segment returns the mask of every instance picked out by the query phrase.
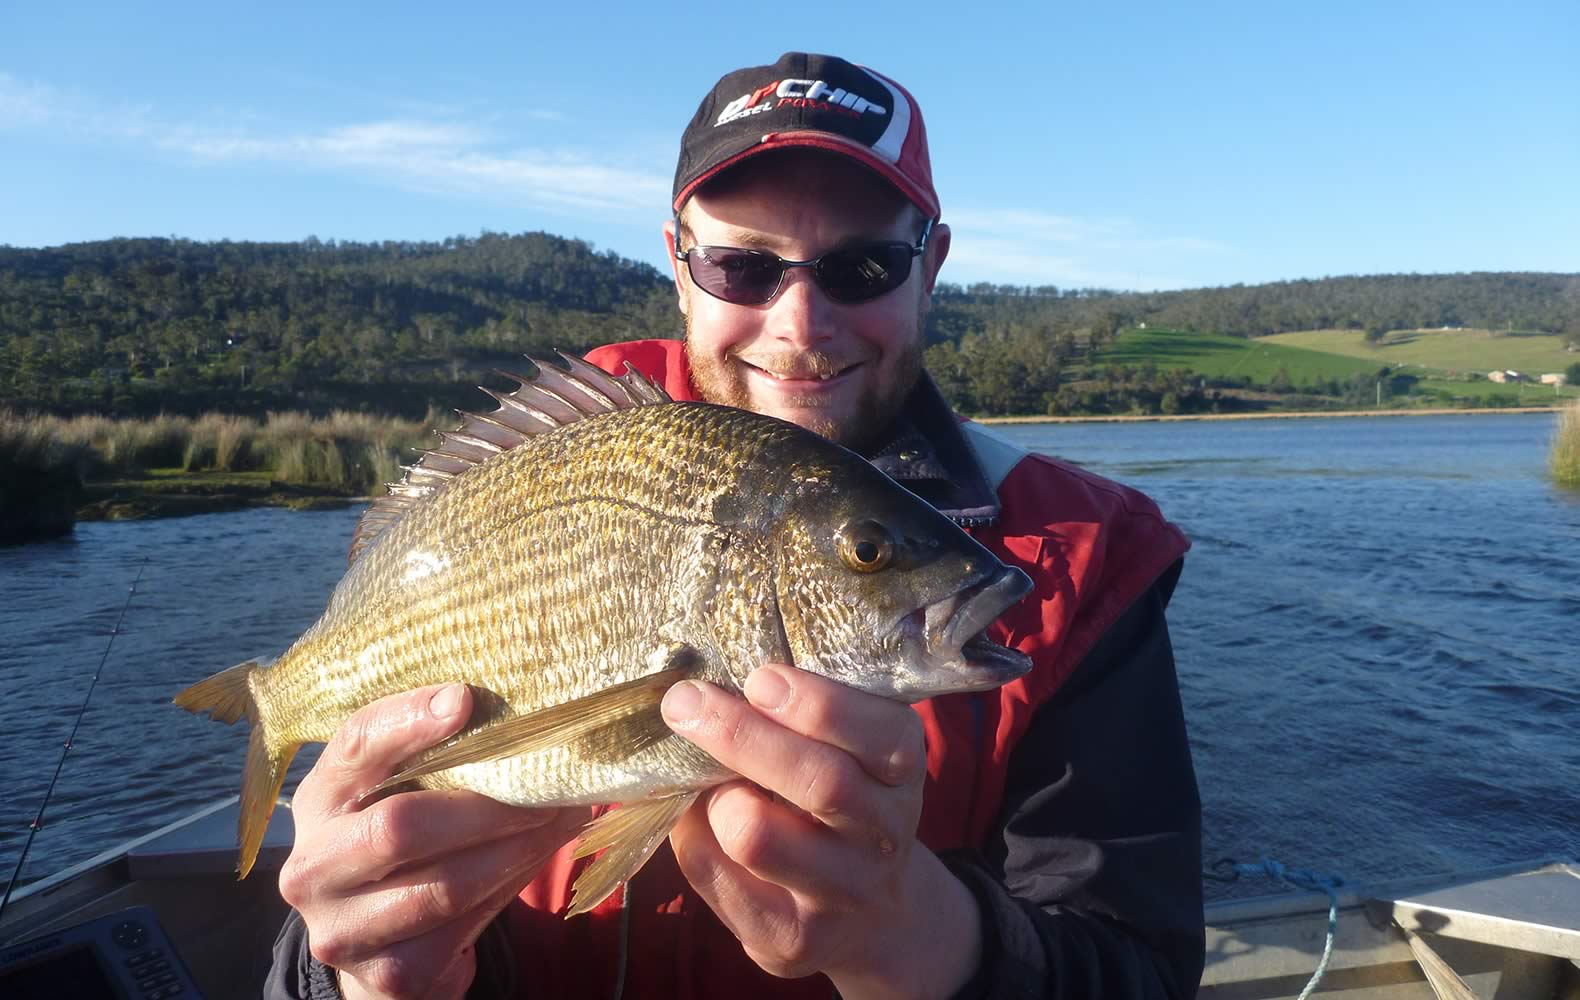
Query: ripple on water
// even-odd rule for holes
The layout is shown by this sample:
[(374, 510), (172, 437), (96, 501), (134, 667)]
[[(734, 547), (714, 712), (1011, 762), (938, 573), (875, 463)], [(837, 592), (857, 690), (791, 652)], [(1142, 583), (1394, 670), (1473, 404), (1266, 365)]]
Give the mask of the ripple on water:
[[(1580, 851), (1580, 752), (1570, 724), (1580, 706), (1573, 638), (1580, 615), (1580, 503), (1555, 491), (1540, 477), (1551, 419), (1497, 418), (1269, 422), (1279, 426), (1146, 424), (1002, 428), (1014, 439), (1134, 481), (1194, 538), (1169, 615), (1203, 799), (1206, 855), (1251, 859), (1267, 855), (1357, 880), (1545, 858)], [(237, 789), (246, 734), (175, 711), (166, 699), (190, 681), (251, 656), (276, 653), (317, 617), (341, 572), (355, 510), (312, 513), (263, 510), (130, 524), (83, 524), (75, 538), (0, 552), (0, 725), (0, 856), (14, 856), (138, 564), (148, 556), (146, 574), (113, 652), (25, 878), (46, 873)], [(1213, 892), (1270, 891), (1266, 883)], [(304, 753), (291, 780), (311, 765)]]

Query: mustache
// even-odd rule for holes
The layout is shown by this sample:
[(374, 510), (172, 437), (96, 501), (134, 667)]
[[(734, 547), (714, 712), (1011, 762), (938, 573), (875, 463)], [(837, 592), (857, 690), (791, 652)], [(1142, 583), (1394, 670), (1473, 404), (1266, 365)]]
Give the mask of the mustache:
[(852, 366), (872, 360), (875, 356), (872, 350), (853, 349), (830, 352), (814, 350), (754, 350), (729, 352), (730, 357), (782, 377), (795, 378), (819, 378), (830, 377)]

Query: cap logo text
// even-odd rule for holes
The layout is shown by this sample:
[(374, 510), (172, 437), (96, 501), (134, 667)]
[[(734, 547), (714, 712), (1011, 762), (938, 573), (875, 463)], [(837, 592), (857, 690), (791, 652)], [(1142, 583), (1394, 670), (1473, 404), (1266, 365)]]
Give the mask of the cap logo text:
[(868, 111), (883, 115), (888, 113), (886, 108), (841, 88), (832, 88), (823, 80), (786, 79), (773, 82), (729, 102), (719, 114), (715, 126), (781, 107), (812, 107), (841, 113), (858, 118)]

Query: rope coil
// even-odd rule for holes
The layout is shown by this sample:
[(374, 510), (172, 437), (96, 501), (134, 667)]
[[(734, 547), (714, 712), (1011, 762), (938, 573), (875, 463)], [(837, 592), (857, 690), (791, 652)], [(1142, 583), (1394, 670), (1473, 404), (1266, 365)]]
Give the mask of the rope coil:
[(1254, 863), (1238, 863), (1229, 858), (1220, 858), (1209, 870), (1202, 872), (1205, 878), (1225, 883), (1237, 881), (1242, 877), (1262, 876), (1303, 892), (1324, 892), (1329, 898), (1329, 911), (1325, 943), (1321, 957), (1312, 978), (1298, 995), (1297, 1000), (1307, 1000), (1315, 990), (1327, 971), (1335, 942), (1338, 905), (1338, 889), (1345, 884), (1340, 876), (1299, 868), (1292, 868), (1272, 858), (1264, 857), (1261, 861)]

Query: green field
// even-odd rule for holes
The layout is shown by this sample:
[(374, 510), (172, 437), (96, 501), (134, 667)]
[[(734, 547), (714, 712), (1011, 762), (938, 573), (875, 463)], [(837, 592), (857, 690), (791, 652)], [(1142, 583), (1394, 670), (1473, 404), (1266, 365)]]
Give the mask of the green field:
[(1248, 376), (1254, 385), (1265, 386), (1281, 368), (1297, 388), (1321, 379), (1347, 381), (1355, 375), (1372, 375), (1385, 367), (1422, 377), (1411, 395), (1422, 402), (1481, 406), (1549, 405), (1558, 400), (1580, 398), (1580, 386), (1553, 387), (1532, 383), (1494, 383), (1483, 378), (1467, 379), (1502, 367), (1533, 374), (1563, 370), (1580, 359), (1580, 355), (1565, 352), (1559, 338), (1549, 335), (1494, 335), (1484, 331), (1398, 331), (1387, 335), (1380, 347), (1367, 344), (1359, 331), (1306, 331), (1251, 339), (1183, 331), (1128, 329), (1094, 358), (1094, 367), (1113, 365), (1142, 366), (1150, 363), (1161, 371), (1187, 369), (1209, 378)]
[(1296, 385), (1318, 378), (1346, 380), (1357, 374), (1375, 374), (1381, 364), (1334, 353), (1270, 343), (1273, 338), (1248, 339), (1223, 335), (1149, 329), (1131, 329), (1123, 332), (1114, 343), (1100, 351), (1093, 361), (1097, 365), (1117, 365), (1140, 366), (1150, 362), (1162, 371), (1186, 369), (1208, 377), (1249, 376), (1256, 384), (1264, 384), (1282, 368)]
[(1467, 381), (1427, 377), (1417, 384), (1414, 394), (1435, 393), (1446, 401), (1467, 400), (1479, 405), (1501, 405), (1546, 406), (1562, 400), (1580, 398), (1580, 387), (1562, 387), (1555, 392), (1552, 386), (1531, 383), (1501, 384), (1483, 380)]
[(1580, 354), (1566, 352), (1559, 337), (1547, 334), (1515, 334), (1466, 329), (1462, 330), (1410, 330), (1389, 332), (1377, 346), (1366, 342), (1360, 330), (1318, 330), (1287, 333), (1258, 338), (1257, 342), (1317, 351), (1365, 360), (1375, 366), (1417, 366), (1455, 373), (1475, 372), (1484, 375), (1491, 370), (1512, 369), (1533, 376), (1560, 371), (1580, 360)]

